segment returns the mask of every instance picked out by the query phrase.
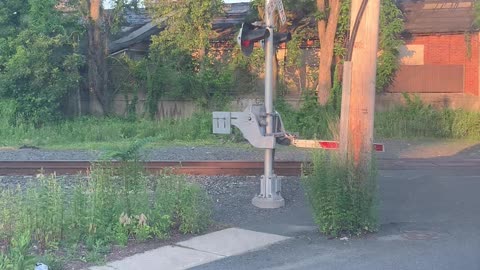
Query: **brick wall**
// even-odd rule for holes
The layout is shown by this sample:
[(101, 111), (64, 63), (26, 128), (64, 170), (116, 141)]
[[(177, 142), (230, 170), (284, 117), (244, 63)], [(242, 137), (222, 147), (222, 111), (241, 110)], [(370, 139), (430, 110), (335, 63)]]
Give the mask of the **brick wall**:
[[(424, 45), (424, 65), (464, 65), (464, 93), (472, 95), (479, 96), (479, 42), (477, 33), (472, 33), (470, 36), (470, 46), (467, 46), (467, 39), (465, 34), (440, 35), (420, 36), (413, 37), (412, 40), (406, 42), (406, 44)], [(469, 49), (471, 53), (467, 53)]]

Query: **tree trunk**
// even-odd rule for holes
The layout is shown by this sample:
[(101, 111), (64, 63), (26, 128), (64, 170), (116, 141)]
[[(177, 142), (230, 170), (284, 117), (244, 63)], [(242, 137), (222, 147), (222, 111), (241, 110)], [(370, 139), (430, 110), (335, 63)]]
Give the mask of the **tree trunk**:
[[(320, 42), (319, 61), (319, 72), (317, 90), (319, 104), (324, 105), (328, 102), (332, 85), (332, 62), (334, 53), (335, 37), (337, 27), (341, 4), (340, 0), (329, 0), (328, 4), (323, 0), (317, 0), (317, 7), (318, 11), (325, 14), (323, 18), (317, 22), (317, 29)], [(326, 16), (327, 9), (330, 13)]]
[(110, 97), (107, 93), (107, 76), (108, 74), (106, 66), (106, 41), (101, 27), (102, 21), (102, 7), (101, 0), (90, 0), (89, 3), (90, 23), (88, 29), (88, 86), (93, 100), (97, 102), (99, 106), (99, 113), (104, 114), (108, 112), (110, 102), (109, 101)]

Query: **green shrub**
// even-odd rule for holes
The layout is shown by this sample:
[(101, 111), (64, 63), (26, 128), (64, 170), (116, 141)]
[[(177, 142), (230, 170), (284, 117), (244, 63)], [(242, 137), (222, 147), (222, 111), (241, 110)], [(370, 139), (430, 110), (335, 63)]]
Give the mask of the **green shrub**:
[(281, 114), (286, 130), (290, 132), (296, 132), (303, 138), (310, 139), (314, 138), (329, 139), (333, 138), (331, 131), (331, 125), (338, 121), (338, 113), (333, 110), (331, 106), (325, 107), (319, 105), (315, 96), (313, 93), (308, 92), (304, 97), (304, 101), (299, 110), (294, 110), (284, 101), (280, 100), (277, 102), (276, 109)]
[[(110, 244), (125, 245), (133, 239), (140, 241), (156, 237), (163, 239), (167, 237), (175, 230), (185, 233), (198, 233), (207, 229), (210, 223), (210, 201), (200, 186), (186, 181), (185, 177), (166, 174), (148, 178), (143, 172), (142, 166), (130, 156), (125, 158), (121, 167), (113, 168), (109, 163), (93, 165), (88, 181), (79, 179), (66, 185), (54, 176), (43, 176), (23, 188), (0, 190), (0, 243), (7, 243), (6, 251), (0, 255), (0, 266), (8, 270), (32, 269), (35, 255), (43, 255), (42, 260), (55, 261), (58, 266), (62, 261), (55, 255), (70, 254), (69, 260), (75, 260), (76, 248), (71, 251), (69, 247), (85, 246), (86, 250), (85, 260), (95, 262), (102, 261), (110, 250)], [(34, 244), (37, 248), (31, 249)]]
[(350, 235), (358, 235), (363, 233), (375, 231), (377, 227), (376, 198), (376, 190), (375, 170), (371, 168), (365, 172), (355, 169), (351, 163), (346, 164), (340, 161), (336, 155), (330, 155), (323, 151), (318, 151), (313, 154), (312, 165), (307, 175), (303, 177), (303, 183), (305, 187), (307, 197), (312, 207), (314, 219), (321, 232), (331, 236)]

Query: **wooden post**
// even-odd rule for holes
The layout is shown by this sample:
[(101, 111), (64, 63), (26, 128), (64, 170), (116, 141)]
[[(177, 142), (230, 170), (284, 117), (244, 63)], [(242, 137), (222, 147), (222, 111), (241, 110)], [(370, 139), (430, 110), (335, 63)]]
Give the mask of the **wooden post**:
[[(380, 0), (368, 0), (366, 7), (360, 22), (353, 46), (353, 50), (351, 62), (351, 85), (344, 85), (344, 89), (350, 89), (350, 93), (343, 93), (342, 98), (346, 98), (342, 103), (342, 113), (340, 126), (341, 128), (340, 135), (344, 145), (341, 149), (343, 155), (348, 156), (353, 159), (357, 167), (364, 167), (370, 164), (373, 147), (374, 115), (375, 103), (376, 67), (378, 44), (379, 18)], [(356, 18), (363, 0), (352, 0), (351, 13), (351, 20), (352, 30), (355, 23)], [(344, 74), (345, 79), (344, 83), (349, 83), (350, 76)], [(349, 141), (346, 145), (344, 141)], [(346, 69), (348, 73), (348, 65)]]

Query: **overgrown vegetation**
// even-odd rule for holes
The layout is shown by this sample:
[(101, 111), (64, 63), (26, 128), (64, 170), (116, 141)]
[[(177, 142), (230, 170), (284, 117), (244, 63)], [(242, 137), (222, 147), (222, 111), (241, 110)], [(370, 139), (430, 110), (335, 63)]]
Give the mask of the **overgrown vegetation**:
[[(112, 59), (113, 64), (112, 75), (115, 75), (115, 81), (111, 84), (116, 90), (115, 92), (124, 94), (127, 98), (129, 107), (128, 111), (130, 116), (135, 116), (138, 99), (138, 95), (142, 89), (146, 91), (146, 109), (147, 115), (153, 119), (158, 111), (158, 103), (161, 99), (180, 100), (194, 100), (201, 109), (221, 110), (225, 108), (231, 99), (230, 95), (233, 84), (233, 72), (232, 68), (210, 57), (206, 57), (201, 61), (202, 65), (202, 69), (198, 71), (198, 63), (188, 55), (180, 53), (173, 54), (150, 54), (150, 56), (141, 60), (133, 60), (126, 56)], [(133, 94), (133, 97), (129, 98), (128, 94)]]
[(320, 106), (317, 101), (316, 97), (311, 92), (304, 95), (304, 104), (297, 110), (295, 110), (283, 100), (279, 100), (276, 105), (276, 110), (280, 112), (287, 131), (294, 132), (298, 132), (301, 138), (312, 138), (333, 139), (331, 131), (331, 126), (338, 121), (338, 113), (329, 106)]
[(86, 117), (63, 121), (45, 125), (41, 127), (37, 127), (25, 122), (22, 118), (17, 116), (15, 108), (16, 104), (12, 101), (0, 101), (0, 146), (19, 146), (23, 145), (40, 147), (87, 148), (99, 149), (99, 147), (115, 147), (128, 144), (140, 139), (151, 138), (153, 143), (163, 144), (186, 143), (218, 143), (217, 137), (211, 134), (211, 113), (199, 113), (188, 119), (168, 119), (159, 121), (140, 118), (140, 119), (125, 120), (121, 118), (109, 117), (104, 118)]
[[(461, 110), (443, 109), (436, 109), (430, 105), (424, 104), (418, 96), (412, 96), (404, 94), (405, 105), (399, 105), (390, 111), (382, 112), (377, 112), (375, 116), (375, 136), (378, 138), (442, 138), (465, 139), (480, 140), (480, 113)], [(287, 130), (291, 132), (299, 132), (300, 137), (305, 138), (314, 138), (329, 139), (333, 138), (330, 127), (338, 121), (339, 114), (338, 107), (331, 103), (326, 106), (321, 106), (316, 103), (314, 98), (306, 94), (305, 101), (299, 110), (295, 110), (285, 102), (280, 100), (277, 104), (276, 108), (281, 114)]]
[(480, 140), (480, 112), (470, 112), (462, 110), (455, 110), (447, 109), (439, 110), (423, 103), (418, 96), (412, 96), (404, 94), (405, 106), (398, 106), (392, 110), (387, 112), (377, 113), (375, 117), (375, 129), (377, 137), (390, 138), (415, 138), (422, 137), (467, 139)]
[(78, 38), (81, 33), (79, 25), (70, 14), (63, 14), (54, 7), (58, 4), (56, 0), (13, 0), (11, 1), (1, 1), (0, 7), (0, 97), (15, 99), (19, 105), (16, 109), (18, 113), (23, 115), (25, 119), (34, 124), (38, 125), (60, 118), (59, 109), (64, 98), (69, 92), (77, 90), (79, 86), (80, 74), (79, 69), (84, 60), (78, 51)]
[[(151, 144), (160, 145), (185, 144), (218, 144), (219, 138), (231, 140), (235, 137), (229, 137), (213, 135), (211, 131), (212, 120), (209, 112), (195, 114), (192, 118), (184, 119), (151, 120), (141, 118), (128, 120), (120, 118), (101, 118), (87, 117), (47, 124), (42, 127), (37, 127), (22, 120), (16, 113), (15, 102), (9, 101), (0, 101), (0, 146), (12, 146), (16, 147), (24, 145), (42, 147), (87, 149), (116, 148), (144, 138), (151, 138)], [(422, 103), (418, 97), (405, 96), (406, 106), (399, 106), (390, 111), (377, 113), (375, 117), (375, 130), (377, 138), (447, 138), (480, 140), (480, 113), (446, 109), (438, 110), (429, 105)], [(281, 113), (287, 131), (298, 133), (301, 138), (335, 139), (331, 132), (332, 128), (338, 122), (339, 116), (338, 109), (332, 104), (325, 106), (319, 106), (314, 96), (306, 95), (303, 105), (298, 109), (294, 109), (287, 103), (281, 99), (277, 101), (276, 109)]]
[(39, 176), (25, 187), (0, 190), (0, 269), (11, 270), (33, 269), (37, 260), (48, 260), (51, 270), (61, 269), (61, 260), (92, 262), (103, 261), (112, 244), (123, 246), (132, 241), (144, 241), (151, 238), (166, 239), (175, 231), (186, 234), (203, 232), (210, 225), (210, 202), (205, 192), (196, 184), (188, 182), (183, 176), (165, 174), (154, 177), (147, 177), (136, 157), (136, 145), (123, 155), (123, 164), (117, 168), (113, 168), (107, 163), (94, 165), (87, 180), (79, 177), (76, 181), (69, 180), (65, 181), (54, 176)]
[(334, 237), (345, 235), (359, 235), (364, 233), (373, 232), (377, 230), (376, 194), (377, 190), (375, 177), (376, 173), (374, 166), (365, 170), (359, 170), (354, 167), (352, 162), (342, 162), (337, 155), (328, 153), (324, 151), (316, 151), (313, 155), (311, 168), (308, 169), (308, 174), (302, 178), (305, 188), (307, 197), (312, 207), (314, 219), (321, 232)]

